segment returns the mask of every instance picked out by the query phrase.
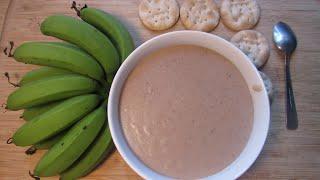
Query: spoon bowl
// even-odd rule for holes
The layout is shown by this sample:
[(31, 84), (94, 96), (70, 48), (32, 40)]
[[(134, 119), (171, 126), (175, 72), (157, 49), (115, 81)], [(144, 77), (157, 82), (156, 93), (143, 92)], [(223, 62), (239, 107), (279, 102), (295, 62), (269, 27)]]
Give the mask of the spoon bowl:
[(273, 37), (275, 44), (279, 50), (283, 51), (285, 54), (290, 55), (295, 50), (297, 46), (297, 42), (296, 37), (294, 33), (290, 27), (286, 24), (282, 22), (280, 22), (276, 24), (273, 29)]

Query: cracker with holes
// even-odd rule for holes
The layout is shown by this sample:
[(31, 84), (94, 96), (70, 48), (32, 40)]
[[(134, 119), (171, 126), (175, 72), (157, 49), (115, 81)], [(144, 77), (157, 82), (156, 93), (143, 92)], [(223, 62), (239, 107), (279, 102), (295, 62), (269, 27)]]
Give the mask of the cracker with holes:
[(244, 30), (237, 33), (231, 38), (231, 42), (247, 55), (251, 61), (257, 68), (261, 68), (267, 61), (270, 55), (270, 48), (267, 40), (262, 33), (252, 30)]
[(260, 71), (259, 72), (261, 77), (263, 81), (267, 91), (270, 102), (272, 102), (273, 98), (273, 93), (274, 95), (273, 91), (274, 92), (272, 83), (270, 78), (264, 73)]
[(152, 30), (163, 30), (167, 29), (171, 27), (178, 21), (179, 17), (179, 5), (176, 0), (142, 0), (139, 7), (139, 15), (142, 22), (146, 27)]
[(254, 27), (258, 22), (260, 17), (260, 9), (258, 3), (254, 0), (223, 0), (220, 10), (221, 17), (223, 21), (224, 24), (231, 29), (239, 31), (239, 30), (250, 29)]
[(218, 25), (220, 17), (218, 8), (216, 4), (215, 4), (213, 0), (185, 0), (182, 5), (180, 11), (181, 20), (184, 25), (187, 29), (200, 31), (209, 32), (213, 30)]

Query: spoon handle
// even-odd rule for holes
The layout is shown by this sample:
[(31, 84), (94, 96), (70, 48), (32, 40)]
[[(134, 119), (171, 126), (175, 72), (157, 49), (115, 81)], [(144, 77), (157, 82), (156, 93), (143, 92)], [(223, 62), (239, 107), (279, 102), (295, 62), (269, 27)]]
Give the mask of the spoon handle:
[(287, 129), (292, 130), (294, 130), (298, 128), (298, 120), (297, 115), (295, 102), (294, 97), (291, 80), (290, 69), (290, 57), (289, 55), (285, 55), (285, 62), (286, 80), (286, 103), (287, 121)]

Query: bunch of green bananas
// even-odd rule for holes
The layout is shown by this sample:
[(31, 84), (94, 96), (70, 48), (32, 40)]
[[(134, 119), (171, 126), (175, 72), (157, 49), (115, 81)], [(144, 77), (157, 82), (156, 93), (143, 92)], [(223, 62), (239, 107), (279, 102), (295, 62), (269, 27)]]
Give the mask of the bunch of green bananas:
[(49, 149), (38, 163), (33, 172), (33, 176), (42, 177), (60, 175), (60, 179), (74, 179), (87, 175), (106, 157), (113, 148), (113, 144), (107, 122), (107, 114), (106, 107), (109, 87), (112, 81), (113, 77), (119, 66), (134, 49), (134, 43), (127, 29), (115, 18), (111, 15), (98, 9), (85, 7), (81, 9), (80, 16), (82, 20), (62, 15), (55, 15), (47, 17), (41, 24), (41, 32), (46, 35), (55, 37), (65, 42), (26, 42), (16, 48), (13, 56), (15, 60), (23, 63), (45, 66), (29, 72), (19, 82), (19, 88), (9, 95), (6, 108), (10, 110), (18, 110), (25, 109), (21, 117), (27, 121), (12, 135), (12, 142), (18, 146), (31, 146), (25, 153), (32, 154), (38, 149)]

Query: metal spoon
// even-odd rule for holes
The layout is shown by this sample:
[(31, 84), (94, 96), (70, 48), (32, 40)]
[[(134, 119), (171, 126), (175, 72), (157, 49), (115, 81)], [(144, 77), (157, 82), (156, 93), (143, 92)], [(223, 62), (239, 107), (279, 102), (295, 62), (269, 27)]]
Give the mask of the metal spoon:
[(275, 44), (279, 50), (283, 52), (285, 59), (286, 84), (286, 101), (287, 123), (287, 129), (293, 130), (298, 128), (298, 121), (295, 103), (294, 97), (291, 80), (290, 69), (290, 57), (294, 50), (296, 49), (297, 43), (296, 37), (294, 33), (288, 25), (282, 22), (278, 22), (273, 28), (273, 39)]

